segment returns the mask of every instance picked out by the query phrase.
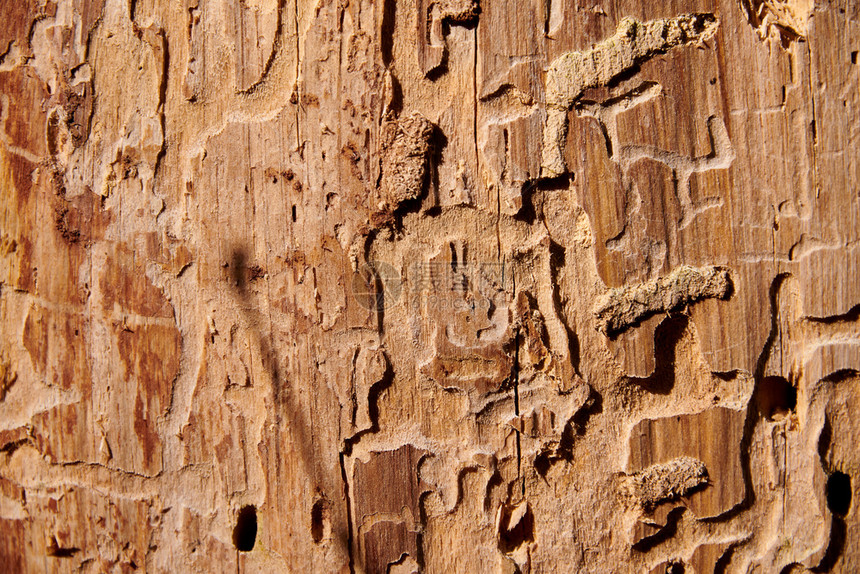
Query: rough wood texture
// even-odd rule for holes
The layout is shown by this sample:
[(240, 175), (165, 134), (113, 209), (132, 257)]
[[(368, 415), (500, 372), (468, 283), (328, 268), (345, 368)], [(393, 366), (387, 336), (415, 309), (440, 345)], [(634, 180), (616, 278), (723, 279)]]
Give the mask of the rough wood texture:
[(860, 570), (860, 449), (860, 6), (847, 0), (524, 0), (3, 0), (0, 11), (0, 572), (678, 572), (848, 572)]

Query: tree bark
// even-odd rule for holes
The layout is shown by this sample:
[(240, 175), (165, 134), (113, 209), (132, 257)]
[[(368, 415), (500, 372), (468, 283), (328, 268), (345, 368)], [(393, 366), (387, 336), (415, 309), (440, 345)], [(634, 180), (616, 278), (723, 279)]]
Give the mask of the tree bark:
[(860, 570), (860, 516), (856, 510), (860, 390), (860, 6), (846, 0), (706, 0), (676, 2), (539, 0), (7, 0), (0, 4), (0, 311), (0, 572), (807, 572)]

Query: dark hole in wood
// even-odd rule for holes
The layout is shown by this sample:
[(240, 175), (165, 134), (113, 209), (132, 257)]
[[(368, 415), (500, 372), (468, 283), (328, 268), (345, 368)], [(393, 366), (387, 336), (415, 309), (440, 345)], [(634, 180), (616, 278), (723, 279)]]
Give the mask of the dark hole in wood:
[(515, 509), (506, 505), (503, 508), (501, 519), (499, 526), (499, 540), (498, 546), (503, 552), (508, 553), (512, 552), (522, 545), (533, 541), (534, 537), (534, 520), (530, 508), (526, 507), (524, 513), (516, 521), (513, 515)]
[(53, 538), (47, 548), (47, 555), (50, 556), (60, 558), (67, 558), (72, 557), (81, 550), (76, 547), (60, 547), (55, 537)]
[(235, 248), (232, 253), (230, 262), (226, 266), (230, 275), (230, 278), (235, 286), (242, 290), (245, 288), (246, 282), (246, 274), (248, 255), (246, 251), (242, 248)]
[(249, 552), (254, 548), (257, 532), (257, 515), (255, 506), (250, 505), (242, 508), (238, 513), (233, 533), (233, 539), (234, 545), (238, 551)]
[(295, 222), (297, 221), (297, 212), (296, 207), (294, 204), (292, 207), (292, 221)]
[(758, 393), (758, 404), (760, 412), (770, 420), (779, 419), (786, 416), (795, 409), (797, 401), (797, 392), (795, 388), (789, 381), (782, 377), (776, 376), (764, 377), (760, 382)]
[(852, 495), (850, 476), (842, 472), (836, 471), (829, 476), (826, 487), (826, 494), (828, 507), (832, 513), (841, 516), (846, 515), (850, 507)]

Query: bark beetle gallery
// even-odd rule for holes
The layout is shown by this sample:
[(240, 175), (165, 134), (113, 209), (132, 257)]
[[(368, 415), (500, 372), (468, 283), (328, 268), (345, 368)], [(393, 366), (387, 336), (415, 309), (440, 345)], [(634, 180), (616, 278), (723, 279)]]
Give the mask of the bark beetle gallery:
[(0, 571), (4, 572), (860, 572), (860, 516), (856, 508), (860, 449), (860, 175), (860, 6), (847, 0), (693, 0), (681, 2), (553, 0), (8, 0), (0, 4)]

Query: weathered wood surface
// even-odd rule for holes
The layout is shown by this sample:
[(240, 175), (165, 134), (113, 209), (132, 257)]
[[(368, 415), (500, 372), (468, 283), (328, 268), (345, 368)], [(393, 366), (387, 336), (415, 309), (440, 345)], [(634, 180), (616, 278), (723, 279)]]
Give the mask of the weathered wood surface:
[(10, 0), (0, 3), (0, 572), (552, 572), (791, 572), (860, 570), (860, 514), (856, 511), (860, 426), (860, 6), (847, 0), (598, 1), (563, 0)]

